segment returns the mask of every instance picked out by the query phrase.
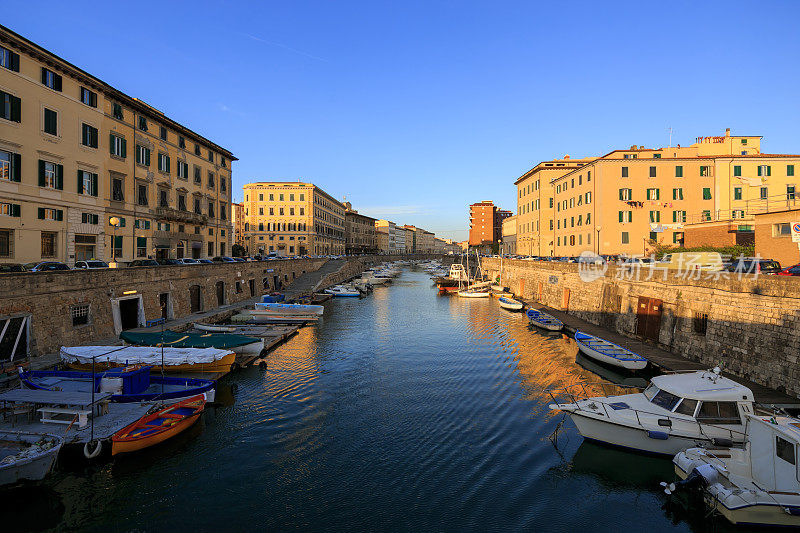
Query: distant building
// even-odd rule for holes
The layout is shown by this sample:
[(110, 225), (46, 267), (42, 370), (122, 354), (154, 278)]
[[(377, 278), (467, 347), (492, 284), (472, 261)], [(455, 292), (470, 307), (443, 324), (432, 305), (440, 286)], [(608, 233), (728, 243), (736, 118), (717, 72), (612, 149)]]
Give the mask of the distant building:
[(511, 216), (503, 219), (502, 223), (501, 232), (502, 234), (500, 251), (504, 254), (510, 254), (514, 255), (517, 254), (517, 233), (516, 216)]
[(231, 217), (234, 235), (233, 243), (242, 246), (246, 248), (247, 246), (245, 238), (245, 225), (246, 221), (244, 215), (244, 205), (241, 203), (231, 203)]
[(358, 213), (349, 202), (345, 202), (345, 254), (353, 254), (378, 253), (378, 248), (376, 237), (376, 219)]
[(495, 228), (497, 207), (490, 201), (483, 201), (470, 205), (470, 216), (469, 245), (473, 246), (490, 245), (496, 242), (496, 235)]
[(375, 223), (379, 252), (386, 254), (397, 253), (398, 249), (397, 246), (396, 223), (382, 219), (375, 222)]
[(503, 221), (509, 217), (513, 216), (513, 212), (505, 210), (498, 209), (495, 211), (494, 230), (494, 242), (500, 242), (502, 239), (502, 231)]
[(272, 181), (251, 183), (244, 186), (245, 234), (249, 253), (263, 255), (272, 252), (282, 256), (307, 255), (340, 255), (345, 253), (345, 206), (313, 183)]

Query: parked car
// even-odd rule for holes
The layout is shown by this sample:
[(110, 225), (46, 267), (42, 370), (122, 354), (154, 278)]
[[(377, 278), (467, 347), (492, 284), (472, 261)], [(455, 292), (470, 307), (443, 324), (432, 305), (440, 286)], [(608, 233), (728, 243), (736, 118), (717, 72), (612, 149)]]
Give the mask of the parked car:
[(209, 259), (205, 258), (201, 259), (197, 259), (198, 263), (203, 264), (213, 264), (213, 261)]
[(779, 262), (771, 259), (751, 258), (735, 258), (727, 268), (730, 272), (754, 274), (778, 274), (782, 269)]
[(800, 276), (800, 264), (797, 264), (790, 267), (784, 269), (777, 273), (777, 275), (788, 276)]
[(176, 259), (169, 258), (166, 258), (157, 260), (158, 265), (169, 266), (179, 265), (183, 264), (180, 260)]
[(25, 272), (26, 270), (24, 266), (20, 264), (6, 263), (2, 263), (0, 266), (0, 273), (6, 273)]
[(240, 257), (236, 257), (232, 259), (237, 262), (246, 262), (246, 260), (244, 258)]
[(212, 259), (213, 262), (218, 263), (233, 263), (237, 262), (237, 261), (230, 257), (226, 256), (217, 256)]
[(129, 263), (127, 267), (143, 267), (160, 266), (158, 262), (152, 259), (138, 259)]
[(199, 260), (192, 258), (182, 258), (176, 260), (185, 265), (190, 264), (199, 264)]
[(89, 260), (85, 261), (76, 261), (74, 269), (104, 269), (109, 268), (109, 265), (103, 261), (97, 260)]
[(52, 271), (58, 271), (71, 270), (67, 265), (61, 262), (49, 261), (41, 261), (39, 262), (34, 262), (23, 265), (27, 271), (35, 272)]

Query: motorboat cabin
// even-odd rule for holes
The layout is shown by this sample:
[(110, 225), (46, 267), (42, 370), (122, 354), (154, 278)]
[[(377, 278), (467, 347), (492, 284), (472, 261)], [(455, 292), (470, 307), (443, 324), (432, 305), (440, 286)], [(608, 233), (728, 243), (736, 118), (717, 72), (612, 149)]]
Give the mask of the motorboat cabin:
[(714, 444), (734, 445), (743, 443), (746, 417), (754, 412), (752, 390), (719, 374), (719, 368), (712, 371), (664, 374), (653, 378), (644, 392), (592, 398), (578, 392), (575, 386), (565, 389), (549, 391), (554, 399), (566, 397), (571, 401), (566, 403), (556, 402), (550, 408), (568, 413), (584, 438), (606, 444), (649, 453), (673, 456), (677, 453), (691, 447)]

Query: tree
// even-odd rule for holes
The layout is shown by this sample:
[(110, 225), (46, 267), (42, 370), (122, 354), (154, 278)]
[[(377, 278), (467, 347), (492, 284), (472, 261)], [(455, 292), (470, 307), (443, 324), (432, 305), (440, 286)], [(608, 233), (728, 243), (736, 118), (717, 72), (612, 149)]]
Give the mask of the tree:
[(242, 257), (246, 255), (246, 250), (242, 245), (238, 244), (233, 244), (231, 252), (234, 257)]

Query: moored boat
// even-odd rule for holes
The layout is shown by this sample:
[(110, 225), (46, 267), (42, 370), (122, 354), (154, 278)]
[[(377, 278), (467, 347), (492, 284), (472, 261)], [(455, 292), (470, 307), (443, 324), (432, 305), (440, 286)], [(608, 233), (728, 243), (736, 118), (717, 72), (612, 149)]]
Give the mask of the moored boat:
[(335, 297), (360, 297), (361, 293), (355, 289), (350, 289), (343, 287), (335, 286), (324, 290), (324, 292), (331, 295)]
[(529, 322), (534, 325), (551, 331), (560, 331), (564, 326), (563, 322), (551, 315), (535, 308), (529, 308), (526, 312)]
[(36, 481), (44, 479), (51, 471), (63, 443), (62, 437), (56, 435), (36, 433), (21, 432), (5, 429), (0, 431), (0, 486), (9, 485), (25, 480)]
[(73, 371), (38, 370), (28, 371), (20, 370), (19, 377), (24, 386), (31, 389), (88, 393), (92, 391), (93, 381), (95, 392), (111, 392), (110, 401), (122, 403), (165, 400), (172, 401), (206, 393), (209, 401), (213, 401), (215, 381), (202, 379), (152, 375), (148, 366), (137, 365), (132, 367), (120, 367), (97, 373)]
[(187, 399), (143, 417), (137, 421), (114, 434), (112, 438), (112, 455), (137, 451), (154, 445), (173, 437), (191, 426), (198, 420), (204, 409), (206, 400), (202, 394)]
[(283, 314), (295, 316), (302, 315), (323, 315), (325, 306), (319, 305), (290, 304), (278, 303), (265, 303), (255, 303), (255, 309), (267, 311), (277, 315)]
[(200, 334), (196, 333), (178, 333), (171, 330), (166, 330), (162, 332), (131, 332), (125, 331), (120, 334), (120, 339), (131, 345), (160, 347), (161, 346), (177, 348), (212, 348), (225, 349), (242, 354), (258, 354), (263, 350), (264, 344), (263, 339), (233, 334), (212, 332)]
[(575, 331), (575, 339), (580, 351), (585, 355), (600, 362), (627, 369), (628, 370), (640, 370), (645, 368), (648, 363), (647, 359), (629, 350), (611, 342), (589, 334), (579, 331)]
[[(591, 396), (585, 389), (592, 389), (591, 384), (580, 383), (566, 388), (548, 390), (555, 403), (549, 405), (550, 409), (562, 411), (569, 414), (583, 438), (605, 444), (648, 453), (672, 456), (689, 447), (729, 444), (740, 445), (744, 442), (746, 417), (754, 412), (753, 395), (751, 389), (722, 376), (716, 368), (714, 371), (702, 371), (661, 375), (654, 377), (643, 392), (605, 396)], [(561, 398), (568, 400), (562, 403)]]
[(512, 298), (507, 297), (503, 296), (498, 299), (499, 306), (505, 309), (515, 311), (519, 311), (523, 309), (524, 305), (523, 303)]
[(194, 327), (198, 330), (207, 332), (222, 333), (232, 333), (236, 331), (235, 326), (225, 325), (210, 324), (198, 323), (194, 323)]
[(235, 360), (236, 355), (232, 350), (211, 348), (188, 348), (133, 346), (78, 346), (74, 347), (60, 347), (60, 357), (62, 362), (73, 369), (102, 371), (112, 368), (136, 364), (148, 365), (152, 367), (151, 371), (160, 371), (162, 364), (165, 371), (176, 372), (229, 372)]
[(456, 292), (459, 297), (470, 298), (488, 298), (490, 295), (490, 293), (486, 291), (483, 291), (468, 289), (464, 290), (460, 290)]

